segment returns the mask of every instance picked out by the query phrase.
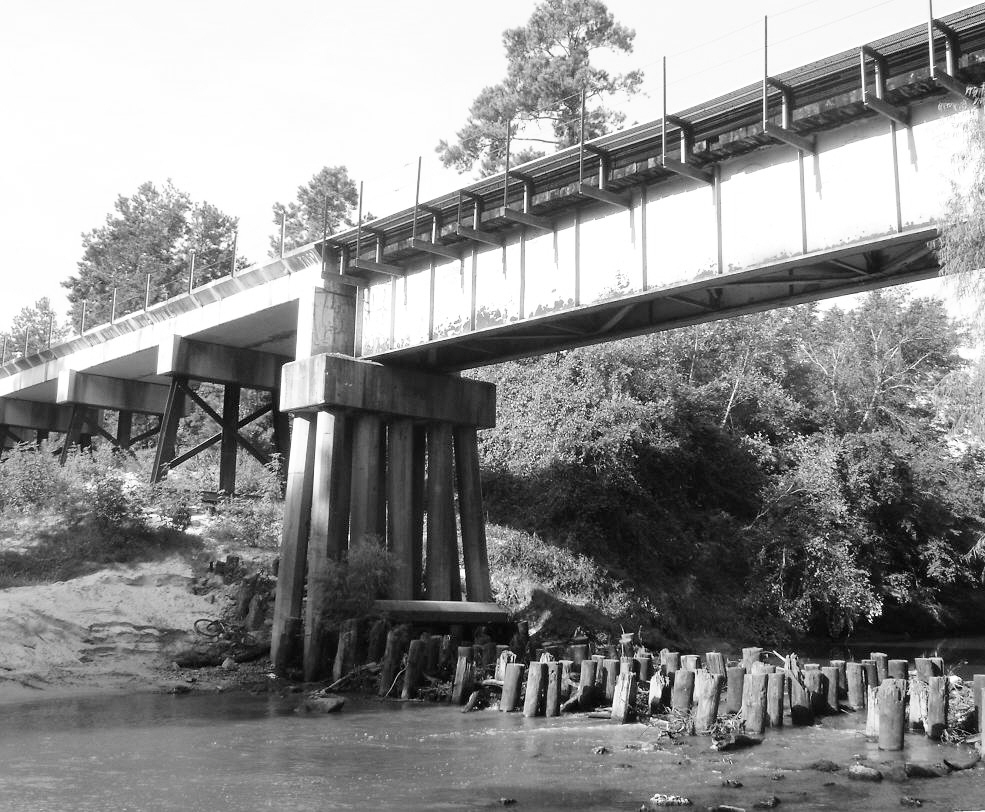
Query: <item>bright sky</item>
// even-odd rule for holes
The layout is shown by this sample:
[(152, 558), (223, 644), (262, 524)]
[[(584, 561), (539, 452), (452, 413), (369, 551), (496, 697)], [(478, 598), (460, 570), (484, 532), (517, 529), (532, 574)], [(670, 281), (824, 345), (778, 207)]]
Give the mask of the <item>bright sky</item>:
[[(476, 5), (454, 0), (282, 0), (275, 4), (253, 0), (171, 0), (155, 3), (126, 0), (33, 0), (6, 4), (0, 35), (0, 105), (6, 122), (0, 138), (0, 255), (4, 262), (0, 326), (6, 326), (17, 311), (47, 294), (62, 313), (68, 309), (60, 282), (74, 273), (81, 254), (81, 234), (103, 224), (118, 194), (131, 195), (142, 182), (172, 179), (177, 187), (240, 218), (239, 252), (253, 261), (265, 258), (274, 202), (293, 199), (296, 189), (324, 165), (345, 164), (354, 178), (365, 182), (365, 205), (377, 215), (412, 205), (417, 155), (424, 156), (422, 198), (455, 188), (462, 180), (442, 168), (433, 150), (440, 138), (453, 139), (477, 91), (505, 76), (502, 30), (525, 24), (535, 4), (532, 0), (504, 0)], [(645, 0), (607, 0), (617, 20), (636, 30), (635, 53), (615, 67), (645, 69), (644, 94), (626, 107), (631, 123), (660, 117), (661, 55), (668, 55), (668, 110), (673, 112), (762, 78), (762, 17), (770, 15), (770, 73), (776, 73), (927, 21), (927, 0), (706, 0), (700, 4)], [(939, 17), (970, 5), (967, 0), (934, 0), (934, 14)]]

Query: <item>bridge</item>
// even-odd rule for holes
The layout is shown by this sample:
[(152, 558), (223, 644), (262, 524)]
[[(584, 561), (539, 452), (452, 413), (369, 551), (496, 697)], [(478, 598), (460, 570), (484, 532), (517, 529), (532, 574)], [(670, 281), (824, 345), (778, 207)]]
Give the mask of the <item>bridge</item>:
[[(239, 429), (270, 410), (288, 463), (285, 515), (273, 634), (273, 663), (283, 669), (302, 639), (305, 677), (316, 678), (324, 667), (323, 572), (355, 539), (384, 537), (399, 569), (392, 596), (406, 608), (423, 599), (444, 610), (487, 612), (491, 600), (479, 477), (477, 430), (495, 424), (495, 388), (457, 372), (507, 360), (929, 278), (939, 273), (937, 224), (949, 196), (967, 92), (985, 77), (985, 3), (752, 85), (654, 122), (600, 137), (314, 243), (287, 255), (90, 329), (54, 347), (5, 364), (0, 371), (0, 435), (12, 439), (62, 434), (62, 451), (97, 434), (124, 449), (133, 443), (132, 414), (159, 415), (153, 480), (210, 445), (220, 445), (220, 488), (234, 491), (237, 447), (263, 458)], [(194, 449), (176, 449), (178, 423), (193, 405), (216, 421), (216, 434)], [(223, 408), (216, 411), (196, 393), (195, 380), (223, 385)], [(243, 388), (271, 393), (264, 407), (242, 416)], [(118, 412), (115, 434), (102, 425), (106, 411)]]

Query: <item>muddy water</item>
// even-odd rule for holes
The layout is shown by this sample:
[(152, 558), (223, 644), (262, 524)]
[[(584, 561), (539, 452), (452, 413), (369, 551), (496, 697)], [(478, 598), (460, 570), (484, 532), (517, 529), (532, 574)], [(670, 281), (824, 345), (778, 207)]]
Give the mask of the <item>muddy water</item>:
[[(902, 796), (922, 798), (926, 809), (985, 809), (985, 770), (981, 767), (938, 779), (911, 779), (903, 783), (859, 784), (838, 773), (822, 773), (804, 767), (813, 760), (830, 759), (846, 766), (859, 756), (878, 766), (901, 760), (867, 743), (857, 730), (862, 720), (848, 713), (812, 728), (771, 730), (760, 747), (735, 753), (714, 753), (703, 736), (674, 744), (643, 725), (618, 726), (578, 717), (545, 720), (489, 711), (463, 714), (451, 707), (350, 700), (341, 715), (321, 716), (291, 714), (281, 698), (221, 695), (177, 697), (154, 695), (47, 702), (3, 707), (0, 724), (0, 810), (40, 812), (70, 810), (327, 810), (477, 810), (502, 808), (500, 798), (515, 799), (519, 810), (635, 810), (655, 792), (687, 795), (698, 809), (719, 803), (748, 808), (774, 794), (788, 810), (899, 809)], [(932, 744), (919, 735), (907, 736), (907, 760), (926, 762), (969, 755), (969, 750)], [(741, 789), (721, 786), (727, 777), (742, 782)]]

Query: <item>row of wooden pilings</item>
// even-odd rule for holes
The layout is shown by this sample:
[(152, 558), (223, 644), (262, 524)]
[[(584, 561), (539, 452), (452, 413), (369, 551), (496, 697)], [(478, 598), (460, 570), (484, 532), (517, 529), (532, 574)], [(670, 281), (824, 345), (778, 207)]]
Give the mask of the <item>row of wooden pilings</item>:
[[(666, 649), (655, 655), (642, 650), (625, 657), (612, 645), (603, 653), (591, 654), (587, 643), (541, 650), (526, 664), (518, 653), (526, 649), (524, 623), (510, 646), (496, 643), (481, 633), (472, 644), (460, 645), (455, 635), (423, 635), (411, 640), (408, 626), (390, 629), (380, 620), (370, 628), (368, 658), (380, 661), (379, 695), (415, 699), (427, 675), (454, 672), (449, 699), (454, 705), (473, 705), (479, 692), (499, 693), (498, 710), (550, 717), (566, 712), (588, 712), (624, 723), (640, 715), (667, 713), (692, 720), (694, 733), (710, 733), (721, 716), (739, 716), (746, 734), (763, 735), (768, 727), (783, 727), (785, 716), (794, 725), (811, 725), (823, 716), (847, 710), (865, 712), (865, 734), (885, 750), (902, 750), (905, 730), (922, 730), (930, 739), (940, 739), (947, 726), (949, 683), (941, 657), (920, 657), (912, 663), (877, 652), (860, 661), (831, 660), (828, 664), (802, 663), (792, 654), (779, 666), (763, 662), (763, 648), (743, 648), (741, 659), (729, 660), (720, 652), (683, 655)], [(336, 680), (353, 668), (355, 621), (343, 626), (334, 673)], [(974, 698), (981, 730), (985, 676), (974, 675)]]

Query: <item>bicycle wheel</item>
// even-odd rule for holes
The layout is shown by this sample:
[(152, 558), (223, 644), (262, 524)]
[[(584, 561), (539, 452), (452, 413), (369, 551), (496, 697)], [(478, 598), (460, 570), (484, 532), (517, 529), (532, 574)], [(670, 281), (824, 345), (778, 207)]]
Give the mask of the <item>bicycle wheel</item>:
[(224, 633), (225, 629), (221, 621), (215, 619), (201, 618), (194, 622), (193, 627), (196, 633), (210, 639), (217, 639)]

